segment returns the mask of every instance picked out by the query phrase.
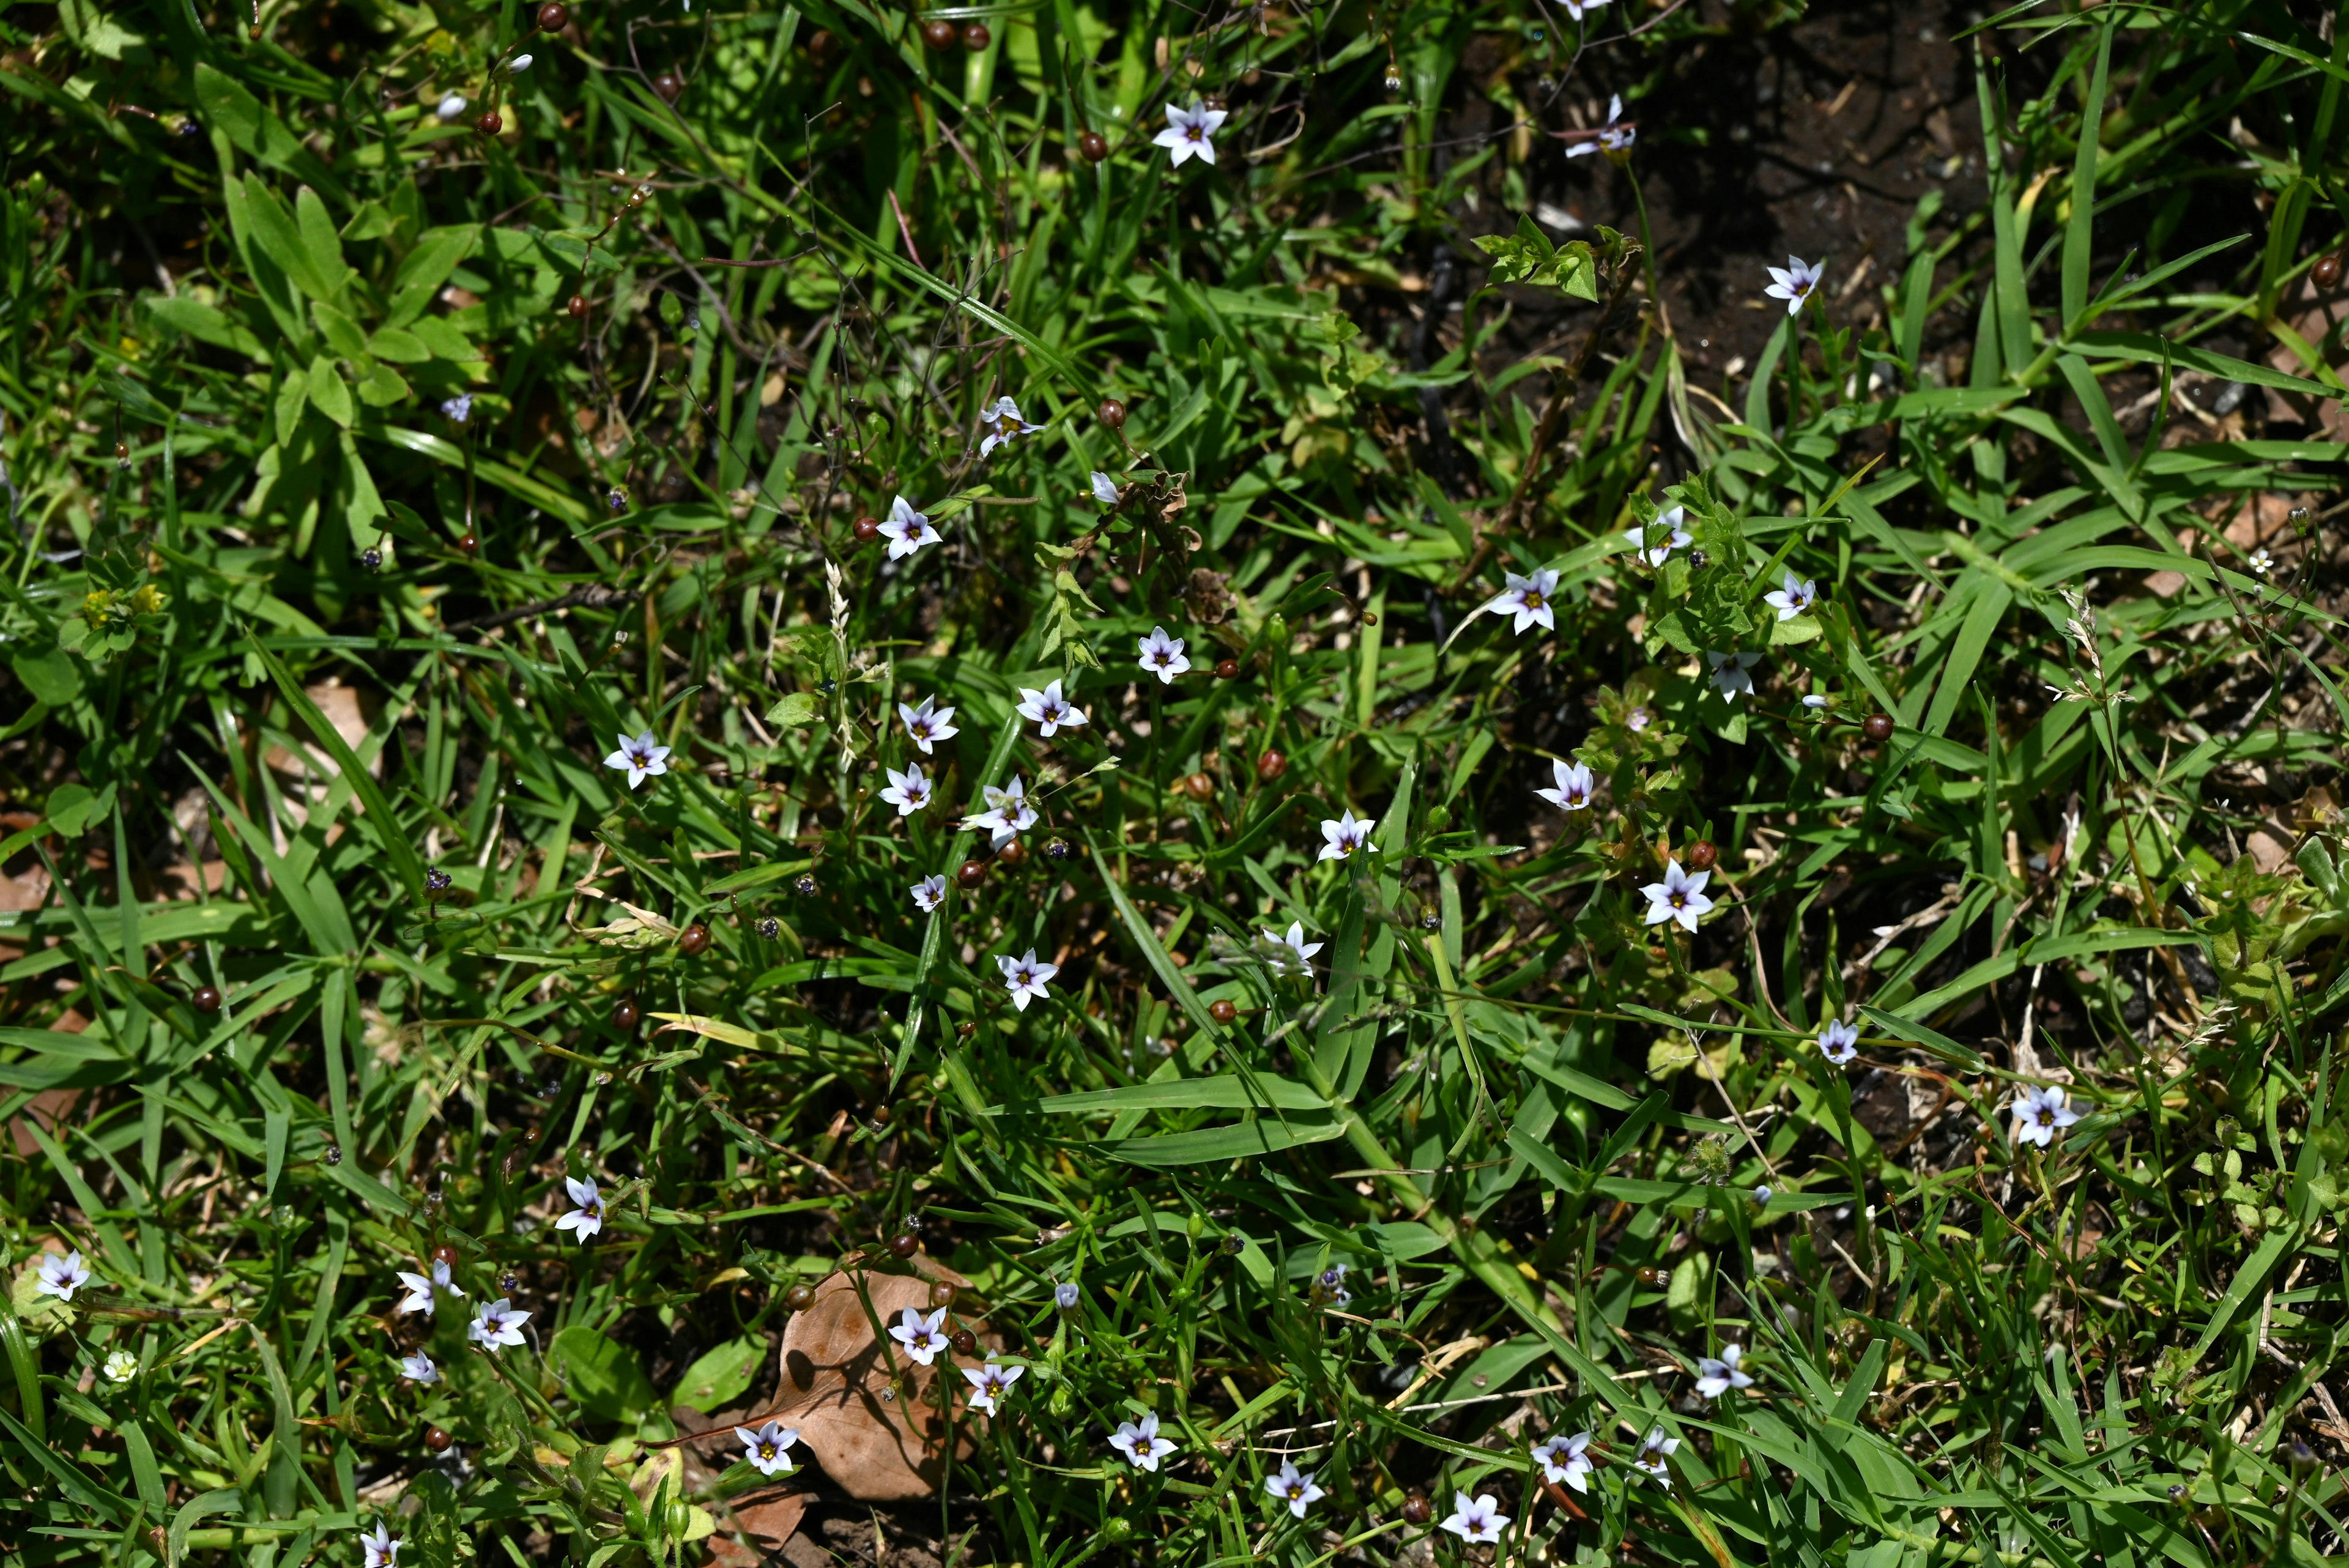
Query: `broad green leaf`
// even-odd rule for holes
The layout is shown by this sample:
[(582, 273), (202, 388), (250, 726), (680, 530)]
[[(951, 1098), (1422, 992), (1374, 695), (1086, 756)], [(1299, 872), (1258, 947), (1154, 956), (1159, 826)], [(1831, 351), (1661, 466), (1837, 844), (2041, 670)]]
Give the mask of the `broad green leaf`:
[(313, 358), (307, 372), (307, 394), (312, 404), (337, 425), (347, 428), (351, 425), (355, 412), (350, 389), (333, 360), (320, 355)]
[(770, 1351), (766, 1340), (757, 1336), (746, 1336), (724, 1342), (697, 1358), (688, 1368), (673, 1391), (668, 1403), (714, 1415), (747, 1392)]
[(612, 1421), (630, 1421), (655, 1408), (657, 1394), (636, 1353), (617, 1344), (589, 1326), (574, 1324), (556, 1334), (549, 1346), (547, 1360), (574, 1400), (597, 1418)]

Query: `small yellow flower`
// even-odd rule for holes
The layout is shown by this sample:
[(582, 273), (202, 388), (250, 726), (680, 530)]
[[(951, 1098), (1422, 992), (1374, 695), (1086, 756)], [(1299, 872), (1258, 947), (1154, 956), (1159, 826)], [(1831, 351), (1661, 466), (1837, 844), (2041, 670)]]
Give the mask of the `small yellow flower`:
[(130, 611), (134, 616), (158, 614), (162, 612), (166, 605), (166, 596), (151, 584), (146, 584), (138, 588), (131, 596), (129, 601)]
[(92, 629), (102, 629), (112, 618), (114, 611), (114, 596), (110, 591), (100, 589), (86, 595), (82, 608), (84, 618)]

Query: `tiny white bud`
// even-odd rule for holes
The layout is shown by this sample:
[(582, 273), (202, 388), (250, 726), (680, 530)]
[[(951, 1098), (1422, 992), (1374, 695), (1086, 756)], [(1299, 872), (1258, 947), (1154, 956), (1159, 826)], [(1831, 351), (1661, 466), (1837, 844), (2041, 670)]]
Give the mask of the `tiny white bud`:
[(507, 67), (509, 76), (517, 76), (527, 70), (533, 62), (533, 57), (528, 54), (522, 54), (514, 57)]

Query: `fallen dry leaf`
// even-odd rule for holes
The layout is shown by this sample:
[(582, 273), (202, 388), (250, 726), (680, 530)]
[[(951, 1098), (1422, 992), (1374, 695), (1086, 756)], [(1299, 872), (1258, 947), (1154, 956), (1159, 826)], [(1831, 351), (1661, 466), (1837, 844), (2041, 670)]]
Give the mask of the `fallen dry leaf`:
[(781, 1552), (797, 1532), (809, 1502), (808, 1494), (801, 1490), (737, 1503), (731, 1510), (730, 1524), (722, 1522), (719, 1532), (709, 1540), (711, 1568), (754, 1568)]
[[(950, 1397), (965, 1392), (965, 1383), (946, 1355), (929, 1368), (918, 1366), (891, 1339), (885, 1357), (873, 1325), (893, 1326), (906, 1307), (927, 1314), (931, 1284), (939, 1280), (964, 1290), (969, 1282), (933, 1260), (920, 1256), (905, 1274), (865, 1270), (831, 1275), (816, 1287), (813, 1303), (792, 1315), (783, 1335), (776, 1420), (799, 1430), (802, 1441), (835, 1483), (859, 1501), (896, 1501), (935, 1493), (943, 1474), (947, 1417), (933, 1398), (941, 1374), (947, 1376)], [(1000, 1345), (965, 1304), (958, 1304), (946, 1325), (969, 1327), (991, 1346)], [(969, 1450), (967, 1437), (957, 1449), (957, 1459)]]

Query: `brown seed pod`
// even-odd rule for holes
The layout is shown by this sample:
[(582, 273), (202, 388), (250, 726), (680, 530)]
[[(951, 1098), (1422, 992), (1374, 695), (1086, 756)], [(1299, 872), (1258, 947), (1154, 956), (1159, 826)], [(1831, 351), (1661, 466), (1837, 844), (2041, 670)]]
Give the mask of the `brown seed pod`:
[(468, 531), (461, 535), (457, 542), (459, 551), (468, 556), (475, 555), (479, 548), (479, 540), (474, 533)]
[(2333, 253), (2319, 258), (2313, 267), (2311, 275), (2315, 286), (2322, 290), (2331, 290), (2338, 285), (2342, 274), (2343, 259), (2340, 254)]
[(1216, 677), (1220, 680), (1228, 680), (1238, 679), (1241, 673), (1241, 667), (1237, 659), (1226, 658), (1217, 661), (1215, 667)]
[(951, 1283), (944, 1281), (938, 1281), (932, 1283), (929, 1293), (930, 1305), (934, 1308), (952, 1306), (957, 1299), (957, 1287)]
[(568, 297), (566, 307), (568, 314), (574, 319), (585, 319), (589, 313), (589, 302), (584, 295), (575, 294)]
[(652, 82), (653, 90), (667, 103), (674, 104), (681, 95), (685, 85), (683, 80), (675, 71), (662, 71), (655, 76)]
[(263, 36), (263, 29), (260, 24), (254, 23), (248, 27), (248, 38), (256, 42)]
[(1277, 750), (1268, 750), (1260, 755), (1256, 763), (1256, 772), (1260, 781), (1268, 784), (1277, 781), (1284, 775), (1288, 764), (1285, 755)]
[(118, 462), (127, 463), (130, 455), (129, 449), (126, 442), (117, 441), (115, 448), (115, 455)]
[(688, 956), (698, 956), (709, 947), (711, 939), (708, 929), (697, 921), (685, 928), (678, 940), (678, 948)]
[(191, 1003), (198, 1012), (208, 1014), (218, 1013), (222, 1004), (222, 994), (216, 987), (205, 985), (196, 989), (191, 995)]
[(612, 1023), (616, 1029), (626, 1032), (635, 1030), (641, 1019), (641, 1010), (632, 999), (623, 998), (615, 1005), (612, 1014)]
[(976, 888), (984, 881), (987, 867), (983, 862), (976, 860), (968, 860), (957, 869), (957, 877), (958, 885), (965, 889)]
[(887, 1247), (892, 1255), (899, 1259), (908, 1259), (919, 1250), (918, 1239), (910, 1233), (901, 1232), (889, 1238)]
[(1216, 787), (1213, 777), (1202, 771), (1187, 776), (1185, 787), (1193, 797), (1203, 802), (1212, 802), (1216, 796)]
[(429, 1257), (435, 1263), (445, 1263), (453, 1269), (459, 1260), (457, 1249), (452, 1245), (445, 1243), (434, 1247)]
[(923, 25), (922, 31), (925, 41), (930, 48), (940, 49), (950, 48), (957, 40), (957, 33), (952, 23), (942, 19), (935, 19)]
[(835, 41), (833, 35), (825, 29), (818, 29), (808, 37), (804, 47), (812, 58), (821, 61), (829, 54)]
[(1407, 1522), (1415, 1525), (1424, 1525), (1433, 1519), (1433, 1505), (1428, 1497), (1421, 1493), (1413, 1492), (1407, 1495), (1402, 1505), (1402, 1516)]
[(570, 20), (569, 10), (560, 0), (547, 0), (536, 11), (536, 24), (540, 30), (550, 34), (562, 31)]
[(454, 1444), (452, 1435), (444, 1428), (436, 1426), (428, 1428), (424, 1438), (425, 1447), (433, 1453), (445, 1453)]
[(957, 1354), (968, 1356), (978, 1355), (978, 1344), (976, 1334), (968, 1328), (957, 1328), (948, 1337), (949, 1343)]
[(1004, 845), (996, 857), (999, 863), (1009, 868), (1017, 868), (1024, 863), (1028, 854), (1019, 839), (1014, 838)]
[(477, 119), (475, 128), (478, 133), (485, 137), (494, 137), (503, 130), (503, 122), (500, 115), (493, 110), (485, 112)]
[(1894, 722), (1889, 716), (1878, 713), (1868, 716), (1862, 723), (1863, 732), (1869, 741), (1880, 742), (1889, 739), (1894, 730)]
[(1127, 419), (1127, 407), (1119, 400), (1112, 398), (1103, 400), (1098, 408), (1097, 416), (1101, 423), (1113, 429), (1122, 429)]
[(967, 50), (975, 53), (983, 52), (989, 45), (991, 38), (990, 31), (983, 23), (972, 22), (963, 29), (962, 38)]
[(853, 535), (860, 544), (870, 544), (880, 537), (880, 525), (877, 520), (868, 514), (857, 517), (853, 525)]
[(812, 1287), (804, 1283), (795, 1283), (785, 1292), (784, 1299), (787, 1308), (795, 1312), (803, 1310), (814, 1302), (815, 1293)]
[[(871, 1114), (871, 1120), (877, 1126), (885, 1127), (893, 1121), (894, 1114), (891, 1106), (885, 1104), (875, 1107)], [(908, 1231), (918, 1230), (918, 1222), (908, 1216), (904, 1227)]]
[(1079, 135), (1077, 144), (1079, 152), (1087, 161), (1097, 164), (1106, 160), (1110, 151), (1107, 140), (1097, 132), (1087, 130)]
[(1237, 1009), (1230, 1000), (1217, 1000), (1210, 1004), (1208, 1010), (1211, 1018), (1218, 1023), (1229, 1024), (1235, 1022), (1237, 1016)]
[(1718, 861), (1718, 847), (1710, 840), (1700, 839), (1689, 845), (1684, 851), (1684, 864), (1687, 869), (1697, 871), (1710, 870)]

